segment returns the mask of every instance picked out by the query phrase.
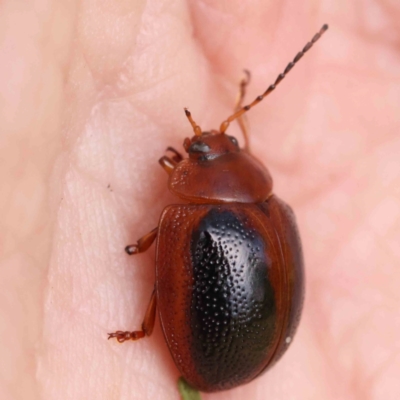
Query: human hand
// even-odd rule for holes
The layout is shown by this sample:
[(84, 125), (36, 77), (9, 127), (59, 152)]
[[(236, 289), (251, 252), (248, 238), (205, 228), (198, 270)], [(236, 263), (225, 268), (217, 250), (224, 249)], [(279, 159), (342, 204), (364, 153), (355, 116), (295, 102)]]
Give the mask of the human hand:
[[(275, 193), (294, 208), (302, 236), (307, 278), (306, 299), (302, 321), (295, 339), (285, 356), (269, 372), (249, 384), (224, 393), (202, 395), (203, 400), (268, 399), (397, 399), (400, 367), (398, 335), (399, 327), (399, 206), (400, 150), (398, 109), (400, 60), (396, 54), (400, 7), (390, 2), (339, 4), (335, 2), (214, 2), (56, 1), (24, 4), (3, 0), (0, 78), (0, 101), (2, 180), (2, 211), (0, 280), (2, 284), (1, 323), (2, 358), (0, 399), (110, 399), (171, 400), (178, 398), (176, 380), (178, 375), (157, 323), (151, 338), (121, 345), (106, 341), (108, 331), (139, 328), (154, 284), (154, 250), (129, 258), (122, 249), (156, 226), (163, 207), (177, 201), (167, 190), (167, 178), (157, 162), (169, 145), (179, 148), (184, 138), (193, 134), (182, 109), (187, 106), (203, 129), (216, 128), (231, 112), (243, 67), (253, 72), (246, 100), (261, 94), (324, 22), (330, 24), (330, 30), (287, 76), (278, 89), (248, 114), (252, 152), (269, 168), (274, 180)], [(242, 137), (234, 123), (228, 132)]]

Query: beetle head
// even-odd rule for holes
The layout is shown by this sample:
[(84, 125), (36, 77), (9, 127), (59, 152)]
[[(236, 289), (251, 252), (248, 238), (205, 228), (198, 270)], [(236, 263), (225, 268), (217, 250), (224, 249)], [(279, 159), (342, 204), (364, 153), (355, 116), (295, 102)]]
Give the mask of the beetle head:
[(210, 132), (204, 132), (199, 136), (195, 136), (190, 139), (188, 138), (185, 139), (183, 145), (190, 159), (201, 160), (210, 160), (228, 153), (235, 153), (240, 151), (239, 145), (235, 137), (226, 134), (222, 134), (216, 131), (212, 131)]
[(255, 203), (265, 201), (272, 192), (272, 179), (267, 169), (245, 149), (242, 152), (236, 139), (222, 131), (202, 132), (201, 128), (194, 122), (189, 111), (185, 110), (186, 114), (195, 134), (192, 138), (186, 138), (183, 145), (189, 157), (176, 163), (170, 172), (169, 185), (171, 192), (180, 197), (193, 203), (219, 203), (232, 202)]

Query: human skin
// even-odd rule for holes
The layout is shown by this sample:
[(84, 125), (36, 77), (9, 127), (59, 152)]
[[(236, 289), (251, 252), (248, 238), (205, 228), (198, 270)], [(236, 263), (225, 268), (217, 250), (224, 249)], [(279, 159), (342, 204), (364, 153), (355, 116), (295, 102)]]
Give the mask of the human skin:
[[(266, 164), (274, 179), (274, 192), (294, 208), (302, 236), (307, 277), (305, 306), (300, 327), (290, 349), (273, 369), (251, 383), (228, 392), (203, 395), (203, 399), (397, 400), (399, 396), (400, 356), (400, 265), (400, 161), (399, 111), (400, 91), (400, 5), (395, 0), (339, 2), (335, 1), (199, 1), (75, 0), (3, 0), (0, 4), (0, 211), (2, 216), (0, 224), (0, 400), (66, 400), (170, 400), (179, 398), (176, 382), (179, 375), (163, 339), (158, 320), (152, 337), (122, 344), (106, 340), (108, 331), (139, 329), (155, 282), (154, 246), (142, 255), (128, 257), (122, 249), (156, 227), (163, 207), (177, 201), (167, 190), (167, 176), (157, 162), (168, 145), (180, 149), (184, 138), (193, 134), (182, 107), (189, 107), (196, 122), (205, 130), (216, 128), (231, 113), (243, 67), (253, 71), (246, 99), (251, 100), (268, 86), (324, 22), (330, 29), (271, 95), (248, 113), (252, 153)], [(235, 123), (227, 131), (243, 140)]]

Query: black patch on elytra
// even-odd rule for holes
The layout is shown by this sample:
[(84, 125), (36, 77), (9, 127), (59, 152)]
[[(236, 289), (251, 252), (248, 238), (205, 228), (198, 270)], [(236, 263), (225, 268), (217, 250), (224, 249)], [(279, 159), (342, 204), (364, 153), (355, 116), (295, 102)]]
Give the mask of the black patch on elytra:
[(194, 283), (192, 295), (190, 320), (193, 340), (191, 350), (197, 372), (208, 384), (221, 389), (229, 386), (232, 382), (254, 376), (255, 370), (265, 363), (265, 356), (271, 343), (276, 323), (276, 308), (274, 292), (268, 276), (268, 270), (271, 263), (265, 251), (267, 246), (260, 234), (246, 224), (246, 215), (217, 207), (206, 214), (192, 234), (191, 243), (191, 253)]

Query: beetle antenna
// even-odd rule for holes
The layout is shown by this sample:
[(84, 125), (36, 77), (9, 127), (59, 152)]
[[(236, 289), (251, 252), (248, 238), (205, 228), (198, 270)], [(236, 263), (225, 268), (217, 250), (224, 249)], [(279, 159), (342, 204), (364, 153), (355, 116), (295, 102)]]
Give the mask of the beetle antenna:
[(194, 132), (196, 136), (201, 136), (202, 134), (201, 128), (196, 124), (191, 115), (190, 111), (186, 108), (184, 108), (185, 114), (193, 128)]
[(247, 111), (263, 100), (266, 96), (270, 94), (283, 79), (293, 67), (302, 57), (318, 40), (322, 35), (328, 28), (328, 24), (324, 24), (318, 33), (314, 35), (310, 42), (308, 42), (305, 46), (295, 57), (292, 62), (288, 64), (283, 73), (279, 74), (274, 83), (270, 85), (267, 89), (263, 94), (258, 96), (253, 102), (241, 108), (229, 117), (227, 120), (223, 121), (220, 127), (220, 133), (224, 133), (228, 127), (231, 122), (241, 116)]

